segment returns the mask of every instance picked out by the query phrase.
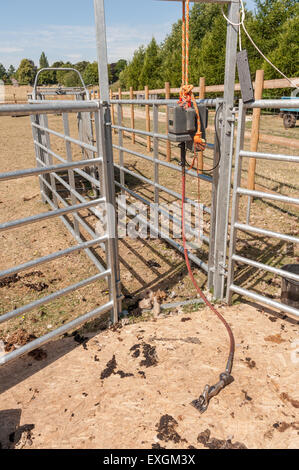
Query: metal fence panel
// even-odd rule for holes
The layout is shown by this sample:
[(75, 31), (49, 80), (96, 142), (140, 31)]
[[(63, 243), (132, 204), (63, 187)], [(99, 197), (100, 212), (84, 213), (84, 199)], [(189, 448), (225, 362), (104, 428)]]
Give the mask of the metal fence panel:
[[(274, 300), (268, 296), (256, 293), (253, 289), (246, 289), (235, 284), (235, 263), (251, 266), (259, 270), (268, 272), (299, 282), (299, 275), (293, 274), (265, 263), (261, 263), (253, 259), (238, 255), (236, 246), (237, 242), (237, 235), (239, 230), (248, 233), (252, 233), (260, 235), (266, 238), (272, 238), (282, 240), (293, 243), (299, 243), (299, 237), (294, 236), (250, 225), (249, 216), (247, 212), (247, 224), (240, 223), (239, 218), (240, 196), (254, 197), (261, 200), (269, 199), (289, 204), (299, 204), (299, 198), (292, 197), (260, 191), (246, 189), (241, 187), (241, 176), (243, 160), (251, 157), (275, 162), (280, 161), (291, 163), (299, 163), (299, 156), (279, 154), (244, 151), (244, 138), (246, 111), (248, 107), (257, 108), (281, 108), (284, 104), (285, 100), (261, 100), (245, 106), (240, 99), (239, 106), (239, 111), (234, 181), (232, 203), (231, 230), (227, 287), (227, 301), (231, 304), (233, 292), (238, 294), (247, 297), (295, 316), (299, 317), (299, 309)], [(293, 100), (292, 106), (297, 107), (299, 112), (299, 103)]]
[[(24, 114), (29, 116), (31, 120), (37, 167), (21, 170), (0, 173), (0, 183), (33, 176), (39, 177), (42, 202), (49, 204), (50, 211), (20, 219), (1, 223), (0, 230), (2, 232), (37, 223), (49, 219), (60, 218), (73, 236), (78, 244), (50, 254), (12, 267), (0, 272), (1, 279), (84, 250), (97, 269), (98, 274), (89, 277), (15, 309), (0, 316), (0, 324), (9, 321), (34, 309), (100, 280), (106, 279), (109, 287), (109, 301), (33, 341), (0, 358), (0, 366), (14, 359), (37, 348), (54, 338), (106, 312), (111, 311), (111, 322), (117, 322), (121, 311), (121, 304), (118, 256), (116, 249), (117, 243), (117, 235), (113, 211), (108, 211), (108, 205), (115, 206), (114, 179), (111, 175), (112, 147), (106, 134), (107, 109), (96, 103), (87, 101), (62, 103), (58, 101), (49, 102), (32, 100), (30, 105), (6, 106), (0, 108), (0, 116)], [(80, 139), (80, 128), (78, 139), (70, 138), (69, 113), (88, 112), (92, 110), (95, 117), (95, 140), (92, 144)], [(96, 209), (100, 206), (105, 207), (109, 216), (101, 236), (79, 215), (82, 210), (88, 211), (100, 221)], [(75, 181), (75, 174), (95, 185), (103, 193), (100, 198), (95, 195), (91, 197), (80, 193)], [(51, 134), (65, 142), (66, 158), (52, 151), (50, 139)], [(62, 112), (63, 133), (51, 129), (48, 120), (48, 114), (56, 114)], [(84, 160), (74, 161), (71, 145), (76, 145), (80, 149), (87, 149), (91, 158)], [(98, 247), (104, 245), (105, 266), (101, 263), (93, 251), (93, 247)], [(81, 230), (82, 228), (91, 238), (87, 241)], [(58, 191), (58, 183), (64, 188), (64, 192)], [(93, 171), (92, 176), (87, 172), (90, 167)], [(68, 216), (73, 219), (72, 224)]]

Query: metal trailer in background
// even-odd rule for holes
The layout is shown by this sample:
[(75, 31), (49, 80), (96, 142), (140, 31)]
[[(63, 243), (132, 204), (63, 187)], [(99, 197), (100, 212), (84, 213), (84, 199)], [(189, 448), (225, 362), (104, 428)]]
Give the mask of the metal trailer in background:
[(245, 196), (262, 200), (273, 200), (279, 202), (299, 205), (299, 198), (290, 197), (283, 195), (245, 189), (241, 185), (241, 177), (243, 161), (249, 158), (264, 159), (273, 162), (282, 162), (295, 164), (299, 164), (299, 156), (245, 151), (244, 146), (245, 121), (247, 108), (273, 108), (280, 109), (283, 104), (289, 108), (295, 108), (299, 110), (299, 101), (294, 99), (289, 101), (281, 100), (270, 100), (261, 100), (245, 105), (240, 99), (239, 106), (238, 129), (237, 136), (236, 155), (234, 181), (232, 202), (231, 233), (227, 287), (227, 302), (231, 303), (233, 294), (236, 293), (289, 314), (299, 317), (299, 310), (293, 307), (274, 300), (267, 296), (257, 293), (252, 289), (246, 289), (235, 284), (235, 264), (247, 265), (257, 269), (275, 274), (287, 279), (299, 282), (299, 275), (239, 255), (237, 251), (236, 246), (238, 231), (260, 235), (267, 238), (272, 238), (289, 242), (294, 244), (299, 243), (299, 237), (264, 229), (250, 224), (250, 218), (244, 223), (240, 223), (239, 216), (240, 197)]

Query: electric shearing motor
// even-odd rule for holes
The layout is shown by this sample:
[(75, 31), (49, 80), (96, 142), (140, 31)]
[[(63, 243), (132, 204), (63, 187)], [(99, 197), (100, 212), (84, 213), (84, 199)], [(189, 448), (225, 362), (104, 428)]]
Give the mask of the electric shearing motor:
[[(186, 108), (178, 104), (176, 105), (168, 105), (168, 137), (170, 141), (178, 143), (186, 141), (188, 150), (193, 150), (193, 139), (198, 129), (197, 114), (193, 107)], [(200, 127), (203, 139), (205, 140), (206, 129), (208, 124), (208, 110), (206, 106), (198, 106), (198, 108), (200, 119)]]

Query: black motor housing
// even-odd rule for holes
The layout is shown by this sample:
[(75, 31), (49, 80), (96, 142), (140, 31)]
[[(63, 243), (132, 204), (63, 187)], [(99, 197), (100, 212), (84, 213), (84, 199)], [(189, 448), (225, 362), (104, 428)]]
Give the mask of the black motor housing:
[[(182, 105), (176, 104), (178, 105), (168, 105), (168, 137), (170, 141), (179, 143), (180, 142), (186, 142), (189, 149), (193, 151), (193, 140), (195, 135), (197, 131), (197, 115), (195, 109), (192, 107), (185, 109)], [(208, 125), (208, 110), (206, 106), (198, 106), (199, 114), (201, 123), (201, 127), (202, 137), (205, 141), (206, 135), (205, 131)]]

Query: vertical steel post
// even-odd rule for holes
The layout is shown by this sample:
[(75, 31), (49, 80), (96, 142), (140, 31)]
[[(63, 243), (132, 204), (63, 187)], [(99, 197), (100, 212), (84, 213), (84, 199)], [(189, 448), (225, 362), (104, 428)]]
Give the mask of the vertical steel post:
[[(46, 180), (50, 185), (50, 179), (49, 175), (39, 175), (39, 182), (42, 200), (43, 203), (46, 203), (46, 197), (52, 199), (51, 191), (46, 185), (43, 181)], [(43, 165), (37, 161), (39, 160), (42, 161), (45, 165), (49, 164), (48, 161), (49, 154), (48, 154), (41, 148), (37, 145), (35, 145), (35, 151), (37, 162), (37, 167), (41, 167)], [(32, 126), (33, 139), (38, 143), (46, 147), (47, 145), (46, 137), (44, 131), (43, 131)], [(31, 122), (40, 125), (44, 125), (42, 121), (42, 115), (31, 115)]]
[[(159, 205), (159, 190), (157, 186), (158, 183), (159, 185), (159, 163), (157, 163), (157, 160), (159, 160), (159, 139), (155, 136), (153, 140), (154, 146), (154, 180), (155, 184), (154, 193), (154, 202)], [(157, 105), (153, 105), (153, 117), (154, 133), (158, 135), (159, 129), (158, 111), (158, 107)]]
[[(234, 120), (232, 121), (231, 144), (230, 155), (228, 165), (230, 169), (229, 176), (227, 183), (228, 203), (226, 209), (226, 224), (224, 232), (223, 247), (223, 252), (227, 254), (228, 240), (228, 235), (229, 217), (230, 201), (230, 197), (232, 177), (232, 166), (233, 162), (234, 144), (235, 121)], [(225, 278), (226, 277), (222, 276), (221, 283), (221, 299), (225, 298), (224, 297), (225, 283)], [(234, 111), (234, 115), (233, 116), (235, 120), (235, 110)]]
[[(65, 136), (70, 136), (69, 121), (68, 115), (67, 113), (63, 113), (63, 120), (64, 132)], [(66, 150), (67, 161), (71, 162), (73, 161), (71, 143), (67, 140), (65, 140)], [(72, 189), (74, 190), (76, 189), (75, 182), (75, 175), (74, 170), (68, 170), (68, 173), (69, 183)], [(81, 235), (80, 234), (80, 230), (78, 221), (75, 216), (76, 212), (73, 216), (74, 230), (77, 236)], [(71, 199), (72, 205), (73, 205), (77, 204), (77, 199), (73, 192), (70, 193)]]
[(108, 241), (106, 245), (106, 255), (108, 267), (111, 269), (111, 276), (109, 286), (110, 300), (113, 300), (113, 308), (111, 320), (113, 323), (117, 323), (119, 319), (119, 314), (122, 312), (121, 299), (120, 271), (119, 266), (118, 241), (117, 226), (117, 217), (115, 199), (114, 170), (112, 144), (111, 119), (110, 109), (108, 103), (103, 104), (105, 105), (100, 105), (100, 121), (98, 112), (95, 116), (95, 124), (97, 136), (98, 155), (103, 154), (103, 164), (102, 168), (104, 185), (103, 190), (106, 200), (106, 229), (108, 232)]
[[(56, 194), (56, 183), (55, 178), (53, 174), (50, 174), (50, 182), (52, 190), (52, 198), (56, 208), (58, 208), (58, 200)], [(47, 149), (51, 150), (50, 134), (46, 131), (44, 131), (44, 137), (45, 145)], [(45, 114), (40, 116), (40, 121), (41, 125), (45, 128), (49, 128), (48, 121), (48, 116)], [(52, 165), (53, 163), (53, 158), (51, 154), (47, 152), (47, 164)]]
[[(159, 183), (159, 163), (156, 162), (159, 160), (159, 139), (155, 136), (153, 140), (154, 158), (154, 202), (155, 206), (154, 207), (154, 221), (151, 221), (156, 229), (159, 230), (159, 213), (158, 209), (159, 203), (159, 189), (157, 186)], [(157, 105), (153, 105), (153, 119), (154, 133), (158, 135), (159, 129), (159, 109)]]
[[(236, 61), (238, 34), (238, 26), (227, 24), (226, 55), (224, 91), (223, 116), (221, 142), (221, 158), (219, 168), (219, 174), (216, 215), (212, 223), (216, 224), (215, 237), (215, 261), (214, 284), (214, 298), (221, 298), (223, 281), (222, 279), (225, 274), (227, 254), (227, 249), (223, 247), (223, 242), (224, 232), (227, 226), (227, 205), (229, 204), (230, 192), (228, 189), (228, 183), (230, 176), (231, 169), (229, 165), (231, 146), (232, 124), (234, 120), (233, 115), (234, 93), (236, 68)], [(240, 15), (239, 12), (239, 2), (231, 2), (228, 6), (228, 19), (233, 23), (238, 23)]]
[[(215, 247), (216, 225), (217, 196), (218, 192), (219, 174), (219, 168), (216, 168), (220, 158), (220, 155), (218, 141), (216, 134), (215, 133), (214, 144), (213, 168), (215, 168), (213, 172), (212, 192), (211, 211), (210, 222), (209, 245), (208, 275), (208, 288), (211, 289), (214, 287), (215, 257)], [(218, 123), (222, 122), (222, 113), (220, 116), (220, 112), (219, 107), (223, 105), (217, 100), (215, 111), (217, 118), (216, 126), (218, 127), (218, 131), (220, 134), (220, 126), (218, 126)]]
[[(98, 155), (103, 154), (103, 162), (101, 180), (104, 183), (102, 187), (105, 194), (108, 207), (107, 214), (107, 221), (109, 237), (106, 247), (106, 256), (111, 270), (110, 291), (110, 297), (113, 301), (114, 305), (112, 313), (112, 321), (116, 323), (122, 310), (121, 299), (120, 273), (118, 247), (118, 240), (116, 214), (113, 155), (111, 121), (111, 114), (109, 104), (109, 85), (108, 68), (107, 45), (106, 33), (105, 10), (104, 0), (94, 0), (97, 51), (99, 74), (99, 84), (101, 100), (100, 109), (101, 118), (99, 123), (99, 113), (95, 113), (96, 140), (97, 140)], [(110, 213), (112, 205), (114, 208), (114, 214)]]
[(245, 125), (246, 109), (243, 104), (242, 100), (239, 100), (239, 109), (238, 124), (237, 137), (235, 157), (236, 158), (235, 163), (234, 181), (232, 203), (231, 228), (231, 234), (229, 252), (228, 272), (227, 285), (227, 289), (226, 298), (228, 303), (231, 303), (232, 294), (230, 290), (230, 287), (233, 282), (234, 278), (234, 261), (231, 259), (235, 251), (236, 239), (236, 233), (235, 224), (238, 220), (239, 200), (240, 196), (237, 192), (237, 190), (240, 185), (241, 181), (242, 161), (242, 157), (240, 157), (240, 151), (243, 147), (245, 130)]
[[(125, 184), (125, 174), (123, 170), (124, 164), (124, 154), (122, 150), (119, 150), (119, 155), (120, 175), (120, 182), (123, 187)], [(119, 103), (117, 106), (117, 108), (118, 126), (122, 127), (122, 105)], [(119, 147), (123, 147), (123, 134), (122, 130), (118, 129), (118, 143)], [(121, 191), (122, 196), (124, 196), (125, 192), (122, 188)]]
[(95, 19), (96, 33), (96, 39), (98, 62), (100, 91), (101, 101), (105, 102), (109, 102), (109, 85), (108, 68), (107, 45), (106, 32), (105, 9), (105, 4), (104, 0), (94, 0)]

